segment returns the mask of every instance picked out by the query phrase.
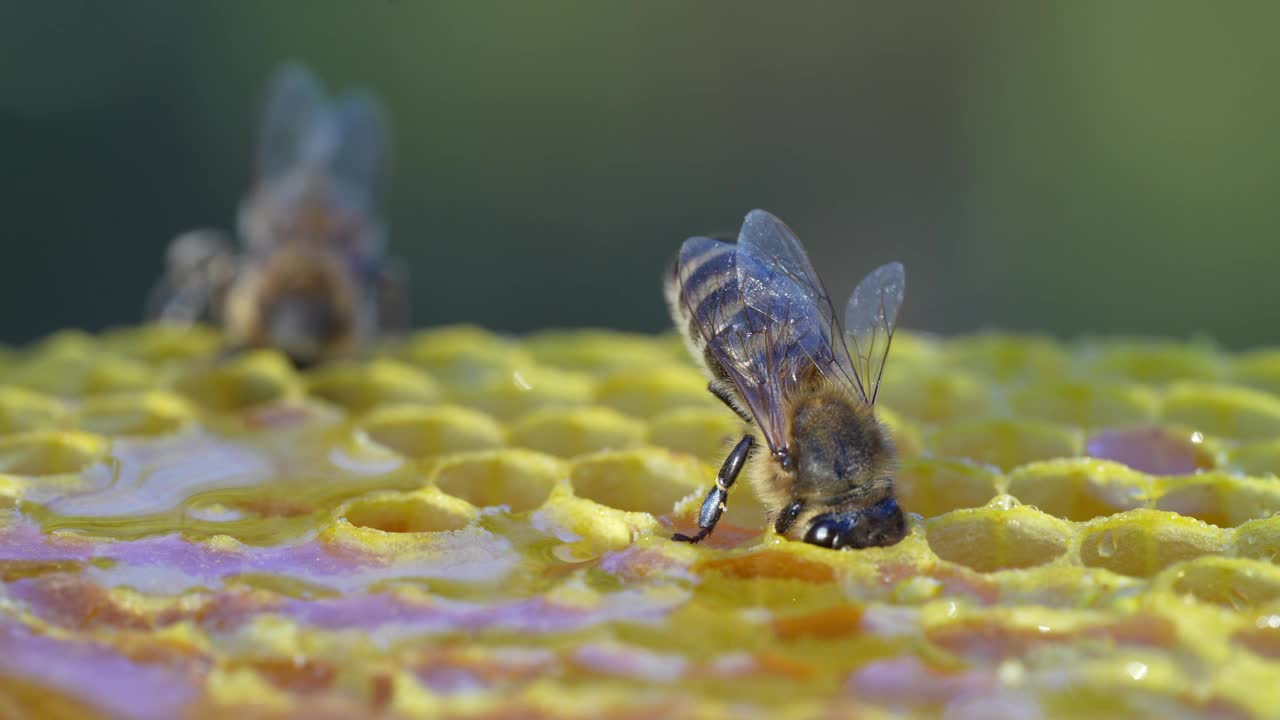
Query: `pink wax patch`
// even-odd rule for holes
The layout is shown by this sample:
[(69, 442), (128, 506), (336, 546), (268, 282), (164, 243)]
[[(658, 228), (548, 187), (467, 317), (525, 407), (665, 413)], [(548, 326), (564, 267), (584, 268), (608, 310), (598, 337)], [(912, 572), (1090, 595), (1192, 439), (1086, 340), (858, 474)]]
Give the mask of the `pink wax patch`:
[(197, 697), (202, 676), (207, 670), (200, 659), (194, 658), (185, 663), (136, 662), (111, 647), (90, 640), (47, 636), (36, 633), (14, 622), (7, 620), (0, 624), (0, 673), (24, 677), (89, 701), (111, 716), (161, 720), (184, 716), (183, 708)]
[(1213, 458), (1203, 445), (1203, 437), (1200, 432), (1180, 431), (1152, 426), (1124, 429), (1108, 430), (1097, 433), (1089, 438), (1086, 445), (1086, 453), (1091, 457), (1118, 462), (1140, 471), (1154, 475), (1186, 475), (1213, 468), (1214, 464)]

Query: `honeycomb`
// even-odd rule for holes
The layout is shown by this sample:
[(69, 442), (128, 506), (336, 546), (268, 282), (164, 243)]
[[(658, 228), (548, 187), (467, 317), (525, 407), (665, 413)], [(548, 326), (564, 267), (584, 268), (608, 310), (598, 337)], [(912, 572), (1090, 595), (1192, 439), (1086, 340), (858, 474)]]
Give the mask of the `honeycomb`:
[(91, 335), (66, 332), (0, 356), (0, 717), (94, 718), (458, 717), (773, 718), (834, 717), (1275, 717), (1280, 699), (1280, 410), (1280, 351), (1230, 354), (1210, 346), (1139, 340), (1089, 340), (1067, 345), (1040, 337), (988, 334), (946, 339), (902, 333), (888, 367), (879, 410), (900, 446), (899, 493), (912, 530), (896, 547), (837, 552), (781, 539), (770, 531), (748, 487), (739, 488), (718, 531), (698, 547), (669, 541), (672, 532), (692, 530), (699, 504), (741, 422), (709, 396), (678, 339), (601, 331), (547, 332), (513, 340), (471, 326), (428, 330), (359, 360), (299, 373), (273, 351), (222, 359), (213, 330), (149, 326)]

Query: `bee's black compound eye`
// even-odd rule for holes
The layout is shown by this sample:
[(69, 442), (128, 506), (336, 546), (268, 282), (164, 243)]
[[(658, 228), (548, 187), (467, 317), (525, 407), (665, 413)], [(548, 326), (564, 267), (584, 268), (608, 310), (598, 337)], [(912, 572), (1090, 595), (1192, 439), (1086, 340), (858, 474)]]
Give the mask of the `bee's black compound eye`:
[(905, 536), (907, 528), (904, 516), (894, 498), (886, 498), (875, 504), (858, 511), (834, 512), (816, 516), (811, 522), (805, 537), (805, 542), (833, 549), (884, 546), (896, 544)]
[(851, 514), (826, 514), (815, 517), (811, 522), (805, 537), (805, 542), (833, 549), (840, 549), (849, 545), (852, 533), (858, 519), (857, 515)]

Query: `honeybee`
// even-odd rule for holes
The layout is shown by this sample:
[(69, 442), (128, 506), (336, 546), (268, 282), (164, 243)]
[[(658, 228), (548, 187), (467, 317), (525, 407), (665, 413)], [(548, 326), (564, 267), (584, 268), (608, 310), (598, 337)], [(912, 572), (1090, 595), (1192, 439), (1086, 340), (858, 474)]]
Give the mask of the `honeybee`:
[(895, 262), (876, 269), (860, 282), (847, 303), (842, 326), (827, 292), (794, 233), (780, 220), (763, 210), (749, 212), (735, 244), (703, 237), (686, 239), (664, 286), (670, 310), (694, 357), (702, 362), (710, 380), (707, 389), (753, 427), (729, 453), (701, 507), (698, 531), (692, 535), (676, 534), (674, 540), (696, 543), (711, 534), (725, 509), (728, 493), (759, 444), (767, 447), (770, 456), (751, 462), (748, 475), (778, 535), (833, 549), (891, 545), (904, 538), (907, 523), (894, 495), (895, 448), (885, 428), (875, 419), (874, 408), (905, 287), (904, 266)]
[(300, 65), (282, 66), (270, 83), (259, 130), (253, 184), (239, 211), (239, 253), (205, 235), (183, 235), (171, 244), (167, 271), (152, 305), (152, 317), (182, 321), (205, 320), (221, 325), (232, 348), (275, 347), (302, 367), (355, 349), (382, 332), (402, 329), (407, 323), (403, 269), (385, 257), (385, 235), (376, 204), (388, 144), (378, 102), (366, 92), (350, 92), (330, 100), (314, 76)]

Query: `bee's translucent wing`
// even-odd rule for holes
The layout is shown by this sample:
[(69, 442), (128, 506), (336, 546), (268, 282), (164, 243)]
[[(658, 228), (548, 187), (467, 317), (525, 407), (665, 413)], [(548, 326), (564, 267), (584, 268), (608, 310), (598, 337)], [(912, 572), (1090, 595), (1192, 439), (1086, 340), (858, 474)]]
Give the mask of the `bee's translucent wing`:
[(380, 104), (372, 94), (360, 91), (347, 94), (337, 102), (333, 111), (333, 121), (336, 131), (336, 140), (329, 163), (333, 176), (352, 194), (367, 206), (373, 203), (381, 178), (388, 151), (388, 140)]
[[(867, 394), (857, 375), (853, 373), (849, 353), (837, 320), (834, 303), (794, 232), (781, 220), (767, 211), (756, 209), (747, 214), (736, 244), (775, 274), (786, 278), (798, 293), (791, 301), (798, 303), (809, 303), (822, 322), (821, 327), (825, 339), (831, 346), (833, 362), (821, 369), (826, 373), (836, 375), (852, 385), (865, 399)], [(777, 305), (776, 297), (780, 289), (757, 283), (744, 282), (744, 298), (748, 304), (767, 312), (769, 307)]]
[(220, 311), (219, 304), (233, 279), (237, 262), (228, 239), (216, 230), (197, 230), (180, 235), (171, 242), (167, 254), (167, 268), (148, 297), (145, 315), (148, 320), (179, 324), (216, 323)]
[(849, 299), (845, 316), (845, 326), (853, 351), (854, 370), (861, 386), (869, 391), (866, 401), (874, 404), (894, 331), (898, 312), (904, 298), (905, 286), (905, 273), (901, 263), (893, 262), (877, 268), (861, 281)]
[(365, 262), (380, 255), (384, 240), (376, 206), (382, 171), (387, 155), (387, 136), (379, 102), (365, 91), (349, 92), (332, 101), (314, 75), (299, 64), (284, 64), (271, 80), (262, 118), (258, 149), (256, 186), (241, 209), (241, 233), (250, 252), (261, 255), (288, 241), (337, 249)]
[(144, 316), (147, 321), (186, 325), (196, 323), (209, 312), (209, 298), (202, 288), (182, 285), (171, 273), (164, 273), (152, 288), (147, 299)]
[(688, 333), (720, 367), (746, 403), (772, 451), (785, 451), (790, 438), (784, 405), (789, 394), (813, 369), (824, 370), (832, 365), (831, 348), (824, 333), (824, 325), (808, 295), (790, 279), (757, 259), (748, 248), (702, 237), (688, 239), (682, 247), (676, 271), (680, 300), (689, 321)]
[(291, 63), (280, 67), (271, 80), (260, 128), (257, 168), (259, 179), (271, 179), (300, 169), (327, 170), (350, 192), (370, 197), (376, 189), (387, 154), (387, 139), (381, 106), (373, 95), (364, 91), (349, 92), (332, 102), (317, 78), (303, 66)]
[(392, 259), (383, 260), (383, 265), (376, 274), (372, 282), (377, 310), (377, 328), (380, 333), (394, 336), (402, 334), (410, 328), (410, 309), (408, 293), (408, 269), (403, 263)]
[(737, 241), (739, 246), (747, 249), (758, 258), (772, 260), (778, 271), (788, 276), (791, 280), (816, 296), (825, 294), (823, 286), (807, 255), (793, 231), (781, 220), (767, 211), (756, 209), (748, 213), (741, 228)]
[(256, 168), (258, 180), (271, 179), (293, 171), (307, 158), (312, 158), (318, 154), (326, 154), (333, 143), (333, 131), (327, 97), (322, 86), (311, 72), (299, 64), (289, 63), (279, 68), (270, 81), (260, 126), (257, 151)]

